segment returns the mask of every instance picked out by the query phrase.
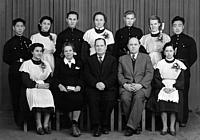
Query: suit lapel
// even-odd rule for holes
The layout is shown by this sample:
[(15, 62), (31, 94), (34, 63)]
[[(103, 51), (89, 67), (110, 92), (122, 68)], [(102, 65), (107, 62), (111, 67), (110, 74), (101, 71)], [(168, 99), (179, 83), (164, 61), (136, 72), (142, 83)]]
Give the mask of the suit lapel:
[(135, 77), (136, 73), (141, 62), (140, 59), (141, 61), (141, 54), (139, 52), (135, 61), (135, 68), (133, 76)]
[(107, 68), (105, 67), (109, 65), (107, 65), (108, 61), (108, 57), (106, 53), (103, 60), (103, 61), (101, 65), (101, 70), (103, 74), (105, 72), (103, 71)]
[(100, 68), (99, 61), (97, 57), (97, 56), (96, 54), (93, 60), (94, 64), (93, 62), (95, 68), (97, 69), (97, 73), (99, 74), (100, 72)]

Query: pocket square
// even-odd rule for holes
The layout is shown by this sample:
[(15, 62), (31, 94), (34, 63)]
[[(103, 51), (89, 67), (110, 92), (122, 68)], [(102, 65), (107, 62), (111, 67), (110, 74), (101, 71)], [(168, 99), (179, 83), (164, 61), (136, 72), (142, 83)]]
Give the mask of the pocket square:
[(80, 69), (80, 67), (75, 67), (75, 69)]

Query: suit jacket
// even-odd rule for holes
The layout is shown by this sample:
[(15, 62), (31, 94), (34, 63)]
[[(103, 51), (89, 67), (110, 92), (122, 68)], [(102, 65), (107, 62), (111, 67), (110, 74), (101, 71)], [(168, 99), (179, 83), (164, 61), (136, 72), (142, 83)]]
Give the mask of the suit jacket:
[(97, 57), (97, 54), (95, 54), (90, 57), (88, 57), (85, 66), (85, 71), (84, 69), (86, 84), (87, 84), (87, 88), (91, 91), (91, 89), (94, 90), (98, 90), (96, 87), (96, 83), (99, 82), (103, 82), (105, 85), (105, 91), (112, 90), (116, 90), (117, 78), (117, 60), (112, 56), (108, 54), (105, 54), (105, 56), (101, 65)]
[(127, 92), (126, 89), (124, 89), (123, 85), (126, 83), (139, 83), (143, 86), (141, 90), (144, 92), (146, 97), (149, 97), (151, 90), (151, 83), (153, 76), (153, 72), (154, 72), (152, 64), (150, 58), (147, 54), (140, 53), (139, 52), (135, 61), (135, 66), (133, 71), (133, 69), (132, 60), (130, 55), (126, 55), (122, 56), (119, 58), (118, 73), (118, 78), (120, 86), (120, 91), (119, 91), (121, 95), (123, 92)]

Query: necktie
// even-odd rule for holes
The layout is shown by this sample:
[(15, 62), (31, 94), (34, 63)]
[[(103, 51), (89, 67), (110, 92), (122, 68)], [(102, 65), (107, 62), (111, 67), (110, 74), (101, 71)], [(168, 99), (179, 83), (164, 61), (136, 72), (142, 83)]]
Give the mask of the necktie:
[(135, 54), (132, 54), (131, 59), (132, 57), (132, 61), (135, 61)]
[(102, 60), (102, 56), (99, 56), (99, 61), (101, 65), (103, 61)]

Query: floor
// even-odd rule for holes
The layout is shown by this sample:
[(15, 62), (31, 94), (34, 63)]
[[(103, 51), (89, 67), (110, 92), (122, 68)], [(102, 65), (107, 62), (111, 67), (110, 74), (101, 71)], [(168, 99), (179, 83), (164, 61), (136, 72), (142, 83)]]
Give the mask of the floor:
[(0, 140), (51, 140), (76, 140), (74, 139), (83, 140), (87, 139), (96, 140), (146, 140), (200, 140), (200, 113), (196, 113), (192, 112), (190, 114), (190, 118), (187, 127), (183, 128), (180, 128), (180, 131), (178, 132), (176, 137), (170, 136), (172, 135), (161, 136), (159, 132), (160, 131), (152, 132), (147, 130), (140, 135), (134, 135), (130, 137), (125, 137), (122, 132), (112, 132), (108, 135), (103, 135), (100, 137), (96, 138), (92, 136), (90, 132), (82, 132), (82, 134), (79, 138), (75, 138), (70, 135), (70, 130), (68, 129), (63, 129), (59, 132), (54, 130), (51, 135), (43, 135), (41, 136), (36, 134), (34, 130), (29, 131), (26, 133), (21, 130), (17, 128), (12, 120), (12, 112), (10, 111), (0, 111)]

